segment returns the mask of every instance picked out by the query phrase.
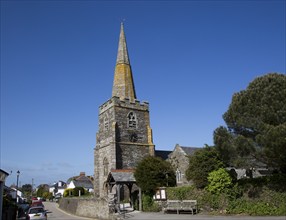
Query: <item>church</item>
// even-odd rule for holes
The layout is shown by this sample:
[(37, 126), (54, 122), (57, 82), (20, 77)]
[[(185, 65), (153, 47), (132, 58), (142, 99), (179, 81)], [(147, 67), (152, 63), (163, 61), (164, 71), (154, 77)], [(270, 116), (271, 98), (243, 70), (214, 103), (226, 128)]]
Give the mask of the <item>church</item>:
[(94, 185), (95, 195), (99, 197), (104, 197), (112, 190), (111, 188), (118, 183), (127, 185), (131, 194), (132, 185), (136, 182), (133, 175), (136, 165), (146, 156), (160, 156), (165, 155), (163, 159), (167, 159), (167, 155), (172, 151), (155, 151), (155, 146), (153, 142), (152, 130), (150, 126), (149, 103), (144, 101), (139, 101), (136, 96), (134, 81), (129, 57), (123, 23), (121, 23), (117, 57), (115, 67), (112, 91), (112, 97), (99, 107), (99, 127), (96, 136), (96, 145), (94, 151)]

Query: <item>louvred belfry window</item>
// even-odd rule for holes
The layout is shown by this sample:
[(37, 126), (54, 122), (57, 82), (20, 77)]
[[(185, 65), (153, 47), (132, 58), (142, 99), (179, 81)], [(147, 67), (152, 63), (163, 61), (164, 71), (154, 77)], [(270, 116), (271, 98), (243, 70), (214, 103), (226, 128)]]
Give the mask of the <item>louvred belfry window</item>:
[(104, 120), (104, 129), (106, 132), (109, 128), (109, 122), (107, 117), (105, 117)]
[(137, 128), (137, 121), (136, 114), (134, 112), (130, 112), (128, 115), (128, 127), (131, 128)]

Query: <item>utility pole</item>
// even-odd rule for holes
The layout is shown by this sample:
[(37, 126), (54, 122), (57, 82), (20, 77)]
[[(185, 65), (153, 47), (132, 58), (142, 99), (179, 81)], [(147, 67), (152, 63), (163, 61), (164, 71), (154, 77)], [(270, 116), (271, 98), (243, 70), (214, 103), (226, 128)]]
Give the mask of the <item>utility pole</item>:
[(32, 183), (31, 187), (32, 185), (31, 190), (31, 199), (33, 196), (33, 191), (34, 179), (32, 177)]

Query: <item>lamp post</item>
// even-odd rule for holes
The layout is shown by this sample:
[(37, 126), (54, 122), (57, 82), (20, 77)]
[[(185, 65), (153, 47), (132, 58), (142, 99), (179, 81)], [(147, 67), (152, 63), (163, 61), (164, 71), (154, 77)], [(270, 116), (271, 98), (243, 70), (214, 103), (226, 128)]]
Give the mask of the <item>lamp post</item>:
[(18, 203), (18, 188), (19, 178), (20, 172), (18, 169), (17, 174), (17, 180), (16, 193), (16, 203)]

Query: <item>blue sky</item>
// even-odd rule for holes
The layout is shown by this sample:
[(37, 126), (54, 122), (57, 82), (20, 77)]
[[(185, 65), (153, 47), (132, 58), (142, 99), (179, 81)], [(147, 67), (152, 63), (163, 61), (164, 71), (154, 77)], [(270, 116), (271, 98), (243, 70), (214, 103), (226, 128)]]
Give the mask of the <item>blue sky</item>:
[(213, 144), (213, 131), (219, 126), (224, 124), (222, 116), (227, 110), (233, 94), (244, 89), (256, 77), (271, 72), (285, 73), (285, 31), (286, 2), (277, 0), (253, 1), (162, 1), (54, 1), (1, 1), (1, 169), (12, 173), (7, 180), (7, 186), (16, 182), (16, 171), (20, 170), (20, 183), (25, 184), (34, 181), (35, 185), (68, 179), (82, 171), (89, 175), (93, 175), (93, 150), (95, 146), (95, 136), (98, 129), (98, 107), (111, 97), (114, 72), (120, 28), (120, 22), (124, 20), (125, 31), (137, 96), (139, 101), (150, 101), (150, 117), (156, 149), (165, 150), (172, 150), (176, 144), (200, 147)]

